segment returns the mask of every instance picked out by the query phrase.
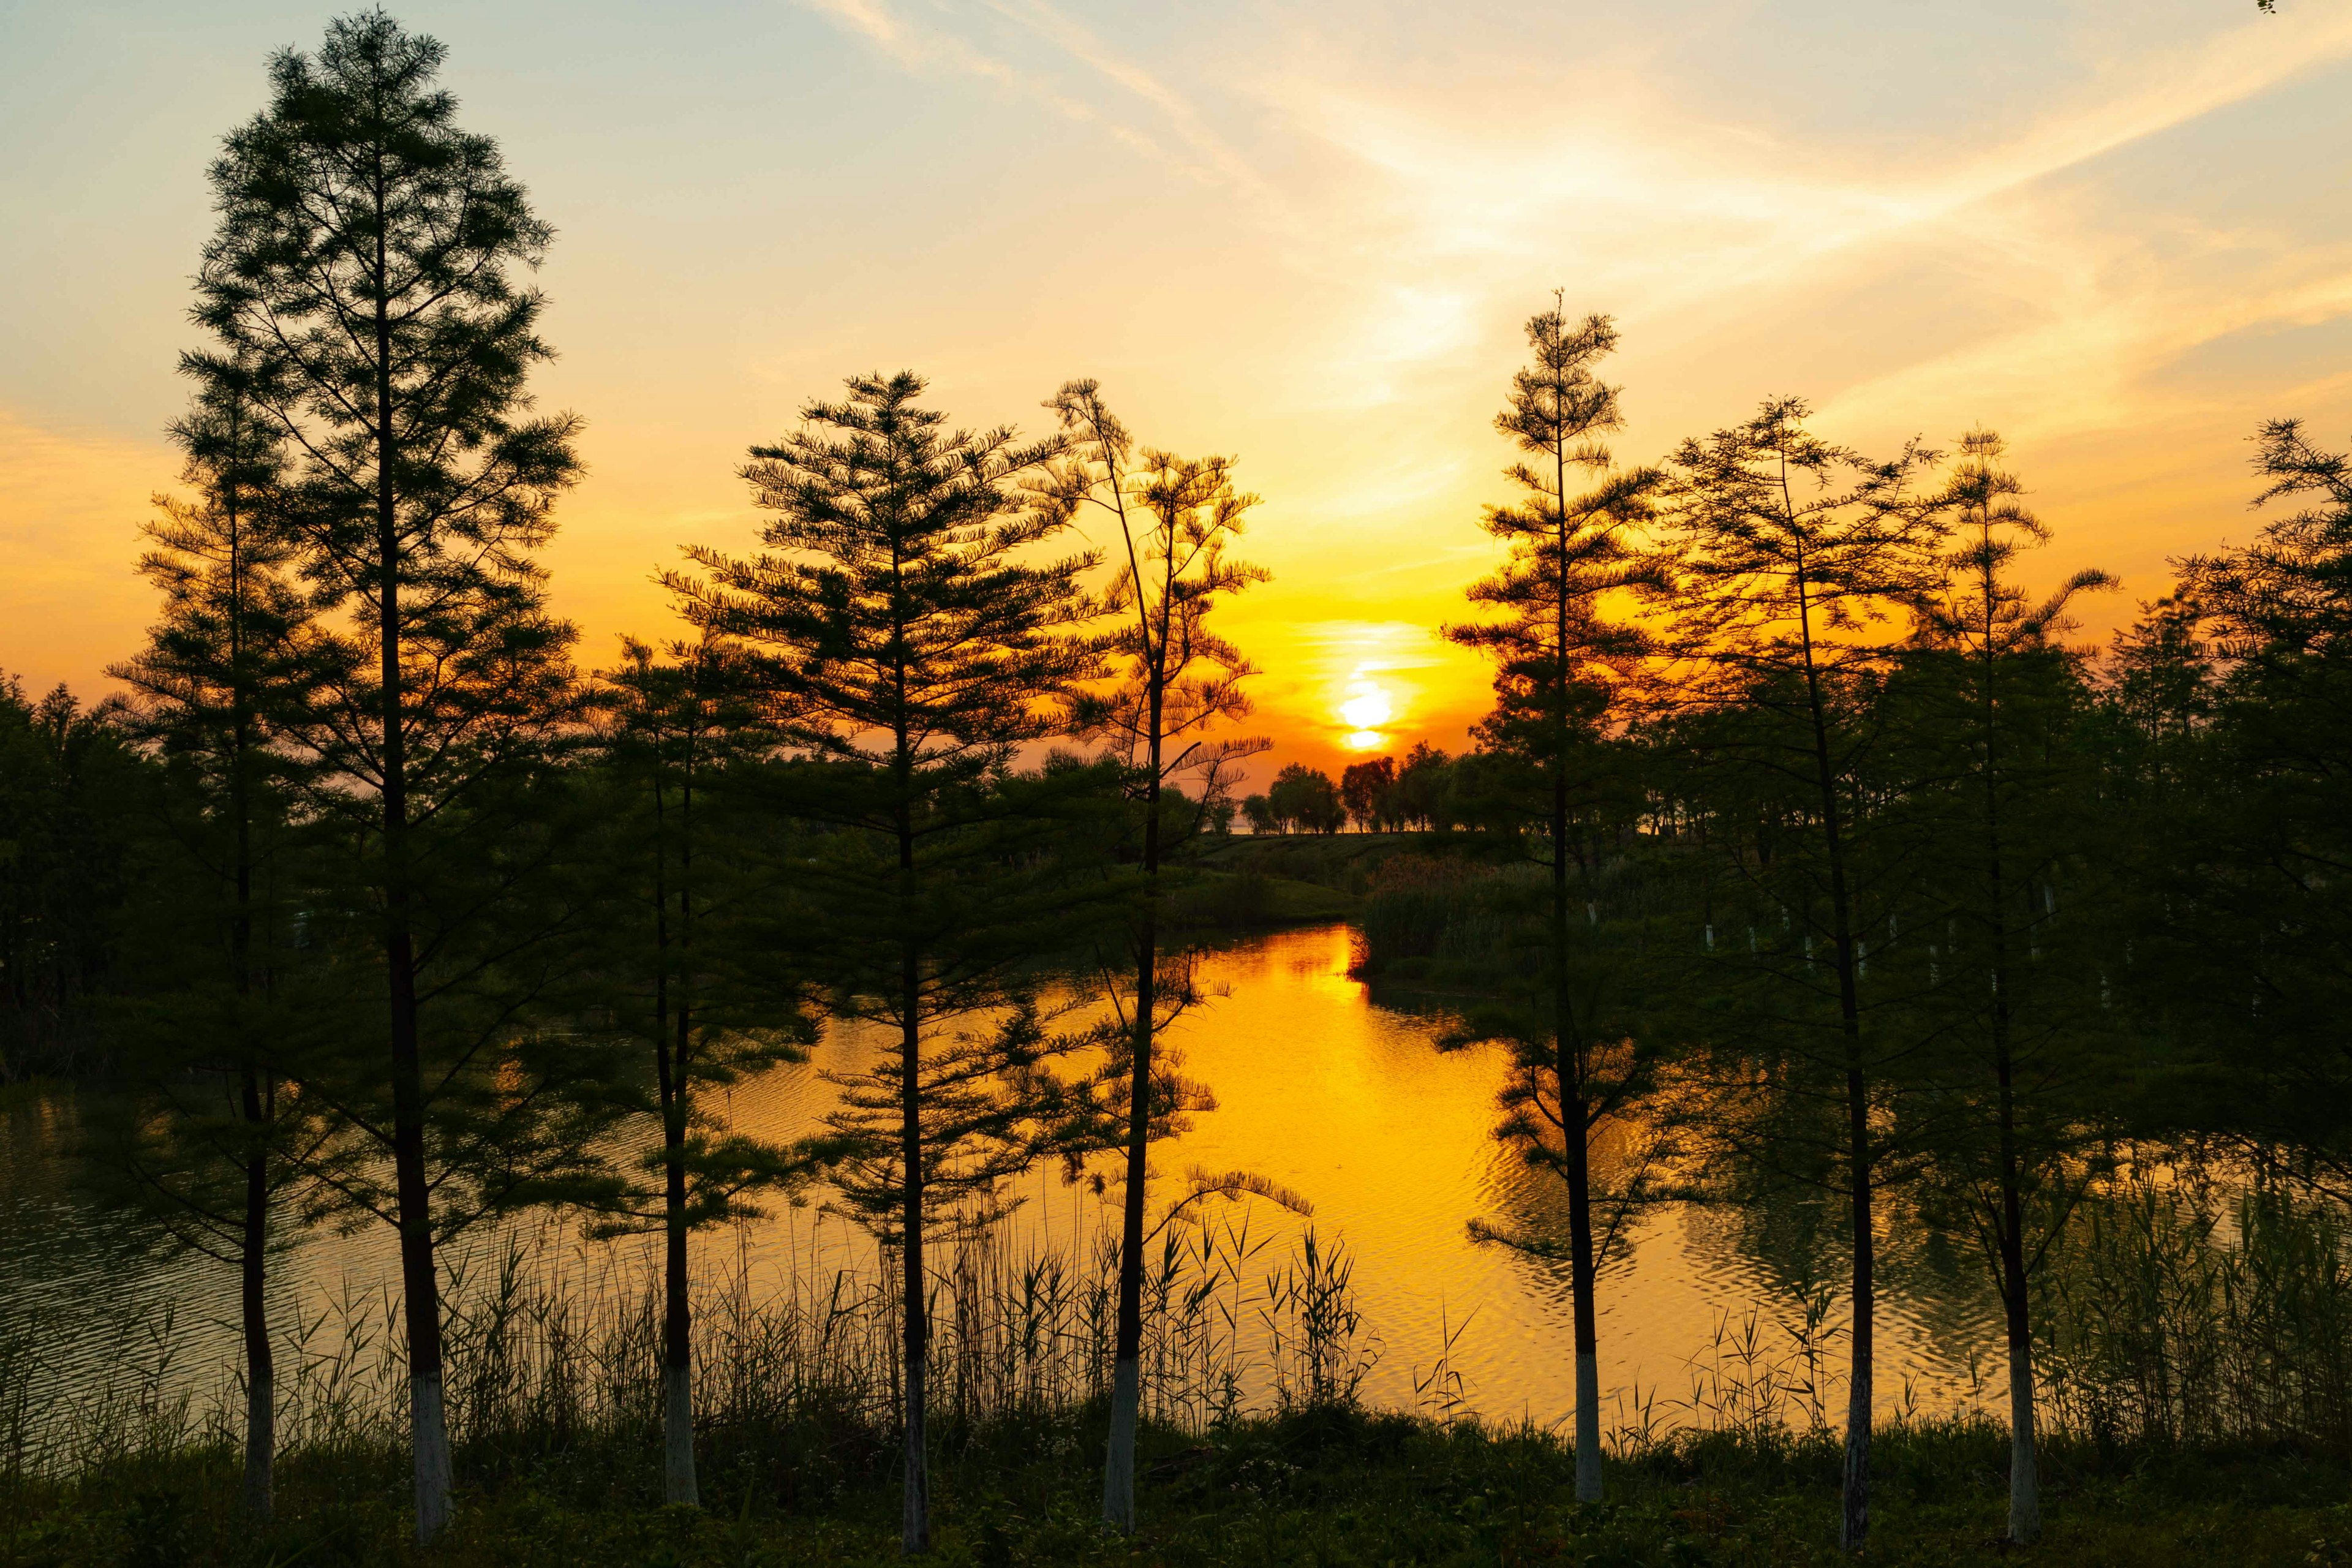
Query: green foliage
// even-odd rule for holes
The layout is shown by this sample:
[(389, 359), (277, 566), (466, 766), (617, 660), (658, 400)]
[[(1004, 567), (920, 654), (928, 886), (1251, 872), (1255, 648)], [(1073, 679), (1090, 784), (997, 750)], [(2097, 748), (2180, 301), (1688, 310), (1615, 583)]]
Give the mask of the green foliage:
[(1337, 833), (1346, 821), (1346, 810), (1338, 788), (1327, 773), (1301, 763), (1291, 763), (1280, 770), (1269, 787), (1262, 807), (1252, 814), (1254, 826), (1261, 819), (1276, 832)]
[(801, 431), (755, 453), (744, 473), (772, 516), (764, 538), (773, 553), (745, 561), (703, 548), (689, 552), (711, 578), (667, 577), (695, 623), (740, 642), (782, 737), (810, 759), (776, 771), (773, 803), (817, 827), (802, 880), (803, 953), (838, 989), (837, 1013), (878, 1028), (871, 1068), (845, 1079), (835, 1131), (851, 1154), (835, 1174), (842, 1203), (883, 1237), (898, 1242), (971, 1204), (984, 1215), (997, 1182), (1026, 1163), (1036, 1110), (1020, 1088), (1049, 1044), (1021, 972), (1056, 942), (1088, 894), (1065, 858), (1049, 853), (1056, 819), (1080, 821), (1100, 791), (1084, 769), (1023, 776), (1011, 770), (1018, 747), (1052, 732), (1052, 698), (1087, 671), (1077, 645), (1064, 635), (1087, 611), (1076, 584), (1089, 557), (1031, 558), (1063, 528), (1055, 515), (1019, 506), (1011, 484), (1049, 459), (1057, 446), (1017, 446), (1010, 430), (947, 433), (943, 415), (919, 405), (921, 380), (904, 372), (891, 378), (853, 378), (845, 402), (809, 404)]
[[(1695, 1437), (1623, 1458), (1617, 1498), (1601, 1508), (1575, 1503), (1559, 1439), (1541, 1431), (1462, 1422), (1446, 1428), (1397, 1415), (1306, 1411), (1242, 1422), (1206, 1439), (1158, 1424), (1143, 1429), (1138, 1468), (1147, 1525), (1133, 1542), (1100, 1529), (1083, 1418), (1013, 1419), (979, 1431), (940, 1467), (938, 1561), (982, 1568), (1159, 1562), (1197, 1568), (1417, 1563), (1447, 1567), (1554, 1560), (1643, 1568), (1839, 1563), (1826, 1482), (1836, 1458), (1824, 1441)], [(639, 1563), (650, 1568), (887, 1564), (899, 1561), (894, 1503), (867, 1451), (821, 1427), (793, 1436), (779, 1460), (730, 1471), (730, 1490), (709, 1510), (665, 1510), (602, 1484), (610, 1457), (603, 1443), (576, 1440), (544, 1465), (483, 1478), (435, 1561), (457, 1564)], [(2277, 1447), (2112, 1448), (2067, 1441), (2052, 1453), (2069, 1479), (2035, 1561), (2068, 1568), (2172, 1568), (2189, 1552), (2216, 1562), (2297, 1568), (2344, 1562), (2352, 1544), (2342, 1464)], [(226, 1477), (216, 1450), (143, 1458), (23, 1496), (5, 1539), (23, 1562), (120, 1564), (142, 1550), (202, 1567), (292, 1559), (352, 1564), (405, 1563), (391, 1457), (369, 1452), (289, 1465), (283, 1519), (259, 1532), (217, 1505)], [(2003, 1434), (1986, 1424), (1959, 1421), (1886, 1428), (1878, 1436), (1880, 1525), (1872, 1561), (1924, 1567), (2014, 1561), (1999, 1534)]]
[(147, 910), (131, 900), (146, 858), (142, 822), (155, 788), (152, 772), (114, 722), (113, 705), (88, 711), (61, 686), (36, 701), (27, 698), (18, 679), (0, 674), (0, 1081), (16, 1081), (38, 1072), (87, 1072), (105, 1059), (90, 1005), (110, 988), (140, 984), (120, 964), (126, 936)]
[(625, 644), (625, 663), (604, 675), (604, 724), (593, 784), (597, 835), (583, 857), (602, 900), (579, 962), (583, 990), (572, 1005), (604, 1017), (635, 1047), (640, 1067), (604, 1085), (643, 1140), (640, 1170), (606, 1200), (599, 1231), (699, 1227), (757, 1215), (762, 1191), (797, 1192), (814, 1173), (809, 1151), (784, 1148), (725, 1128), (706, 1097), (781, 1064), (803, 1062), (816, 1029), (807, 1006), (814, 978), (794, 962), (794, 944), (780, 935), (791, 917), (790, 860), (808, 848), (808, 838), (764, 810), (759, 771), (772, 741), (749, 662), (726, 642), (708, 637), (673, 646), (667, 660), (634, 639)]

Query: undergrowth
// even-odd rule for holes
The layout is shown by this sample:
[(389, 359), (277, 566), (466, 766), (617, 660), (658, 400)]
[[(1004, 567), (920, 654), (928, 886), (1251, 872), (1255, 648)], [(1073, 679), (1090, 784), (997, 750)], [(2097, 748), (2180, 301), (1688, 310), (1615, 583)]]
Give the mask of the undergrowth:
[[(1377, 1414), (1338, 1404), (1234, 1420), (1203, 1434), (1152, 1426), (1140, 1448), (1142, 1531), (1130, 1542), (1105, 1535), (1097, 1521), (1100, 1410), (1002, 1421), (943, 1434), (935, 1483), (939, 1562), (952, 1564), (1741, 1564), (1833, 1563), (1838, 1445), (1829, 1434), (1685, 1432), (1614, 1458), (1604, 1503), (1574, 1503), (1572, 1457), (1551, 1432)], [(283, 1468), (276, 1522), (257, 1528), (235, 1512), (236, 1455), (219, 1446), (125, 1458), (72, 1481), (30, 1483), (9, 1499), (0, 1561), (12, 1564), (619, 1564), (662, 1568), (896, 1563), (897, 1485), (889, 1446), (809, 1419), (784, 1430), (736, 1434), (709, 1455), (703, 1510), (660, 1508), (657, 1468), (642, 1436), (608, 1430), (566, 1445), (462, 1449), (460, 1512), (448, 1538), (428, 1553), (408, 1544), (404, 1466), (391, 1448), (303, 1452)], [(2062, 1438), (2045, 1447), (2049, 1531), (2031, 1559), (2050, 1564), (2352, 1563), (2352, 1519), (2343, 1463), (2293, 1447), (2147, 1448), (2126, 1452)], [(1987, 1563), (2000, 1556), (2006, 1434), (1983, 1419), (1895, 1425), (1876, 1441), (1873, 1563)]]

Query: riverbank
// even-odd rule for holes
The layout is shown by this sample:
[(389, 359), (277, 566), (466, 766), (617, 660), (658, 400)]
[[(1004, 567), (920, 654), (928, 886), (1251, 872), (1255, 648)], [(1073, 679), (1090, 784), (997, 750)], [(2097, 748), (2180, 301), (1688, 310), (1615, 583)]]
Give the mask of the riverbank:
[[(1161, 1428), (1145, 1435), (1140, 1534), (1130, 1542), (1106, 1538), (1097, 1523), (1098, 1420), (1091, 1410), (946, 1436), (934, 1481), (937, 1562), (982, 1568), (1142, 1563), (1215, 1568), (1250, 1564), (1784, 1564), (1847, 1562), (1832, 1546), (1839, 1447), (1833, 1436), (1686, 1435), (1612, 1464), (1607, 1502), (1576, 1506), (1569, 1455), (1551, 1436), (1328, 1407), (1238, 1422), (1206, 1436)], [(296, 1454), (280, 1469), (278, 1521), (256, 1529), (236, 1511), (236, 1460), (226, 1447), (120, 1456), (69, 1484), (17, 1481), (1, 1495), (0, 1562), (13, 1565), (478, 1564), (635, 1564), (676, 1568), (895, 1563), (898, 1493), (890, 1445), (869, 1435), (798, 1427), (706, 1445), (703, 1510), (661, 1509), (650, 1433), (518, 1433), (460, 1455), (461, 1513), (447, 1541), (429, 1554), (407, 1544), (404, 1476), (397, 1453), (371, 1447)], [(2044, 1451), (2046, 1536), (2028, 1560), (2046, 1564), (2352, 1563), (2351, 1472), (2341, 1460), (2288, 1448), (2117, 1450), (2062, 1437)], [(2015, 1560), (2004, 1548), (2006, 1433), (1977, 1420), (1899, 1426), (1879, 1435), (1870, 1563), (1925, 1565)]]

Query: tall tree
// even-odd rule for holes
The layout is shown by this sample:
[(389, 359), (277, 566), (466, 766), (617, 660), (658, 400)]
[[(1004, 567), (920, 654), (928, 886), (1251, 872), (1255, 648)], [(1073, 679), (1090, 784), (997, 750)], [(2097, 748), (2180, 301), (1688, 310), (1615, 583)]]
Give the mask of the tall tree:
[(1069, 891), (1055, 878), (1042, 781), (1012, 773), (1020, 748), (1054, 732), (1059, 695), (1086, 670), (1086, 647), (1073, 633), (1091, 610), (1079, 581), (1095, 558), (1038, 554), (1066, 526), (1053, 510), (1024, 506), (1015, 486), (1059, 454), (1059, 441), (1022, 445), (1010, 429), (949, 431), (943, 413), (920, 406), (921, 379), (907, 373), (851, 378), (846, 399), (806, 405), (802, 427), (780, 443), (754, 448), (743, 474), (767, 511), (766, 554), (746, 560), (698, 546), (688, 553), (709, 576), (665, 575), (693, 622), (742, 643), (773, 699), (774, 723), (806, 759), (788, 774), (793, 811), (829, 830), (805, 869), (819, 912), (807, 922), (814, 958), (836, 978), (847, 1016), (886, 1028), (891, 1040), (863, 1072), (846, 1079), (836, 1128), (855, 1152), (838, 1176), (846, 1206), (898, 1252), (901, 1268), (905, 1552), (929, 1550), (926, 1238), (960, 1198), (980, 1203), (1027, 1159), (1019, 1079), (1043, 1048), (1035, 1014), (1021, 996), (1020, 968), (1067, 925)]
[(1447, 628), (1448, 637), (1495, 661), (1496, 708), (1480, 728), (1487, 750), (1520, 763), (1538, 779), (1550, 899), (1544, 924), (1544, 992), (1526, 1016), (1473, 1029), (1519, 1047), (1504, 1136), (1559, 1173), (1568, 1188), (1576, 1368), (1577, 1496), (1597, 1501), (1602, 1489), (1591, 1145), (1595, 1127), (1633, 1091), (1636, 1079), (1620, 1043), (1595, 1026), (1592, 964), (1577, 965), (1571, 905), (1571, 816), (1611, 781), (1602, 742), (1647, 645), (1635, 626), (1606, 617), (1603, 596), (1654, 581), (1655, 569), (1636, 546), (1633, 531), (1648, 521), (1663, 476), (1654, 469), (1617, 470), (1601, 437), (1622, 426), (1617, 390), (1596, 378), (1592, 367), (1617, 345), (1615, 326), (1601, 315), (1571, 324), (1556, 304), (1525, 325), (1533, 362), (1517, 372), (1497, 426), (1526, 456), (1506, 471), (1525, 494), (1519, 504), (1488, 508), (1484, 527), (1511, 552), (1503, 567), (1468, 590), (1472, 605), (1495, 616)]
[[(1118, 536), (1114, 580), (1102, 609), (1114, 619), (1106, 642), (1114, 678), (1079, 704), (1079, 731), (1102, 742), (1126, 770), (1142, 810), (1142, 896), (1134, 932), (1130, 1028), (1108, 1069), (1124, 1079), (1125, 1159), (1113, 1390), (1103, 1499), (1104, 1521), (1124, 1533), (1135, 1526), (1134, 1466), (1140, 1390), (1146, 1190), (1155, 1104), (1179, 1099), (1181, 1087), (1154, 1061), (1159, 1034), (1192, 993), (1188, 981), (1162, 988), (1161, 868), (1166, 853), (1197, 834), (1227, 788), (1232, 764), (1266, 748), (1262, 739), (1214, 738), (1212, 733), (1252, 711), (1242, 684), (1253, 667), (1208, 624), (1215, 605), (1269, 575), (1224, 553), (1256, 497), (1237, 490), (1226, 458), (1188, 459), (1147, 447), (1136, 461), (1131, 437), (1103, 402), (1097, 384), (1085, 379), (1065, 384), (1051, 404), (1076, 448), (1045, 493), (1055, 515), (1071, 516), (1083, 505), (1102, 510)], [(1197, 779), (1196, 807), (1168, 819), (1171, 780)]]
[(625, 643), (625, 663), (604, 676), (611, 691), (604, 755), (616, 797), (606, 825), (618, 905), (590, 968), (619, 1024), (652, 1053), (650, 1096), (626, 1095), (625, 1108), (658, 1130), (643, 1163), (652, 1190), (632, 1181), (593, 1230), (604, 1235), (657, 1230), (664, 1245), (662, 1363), (665, 1501), (698, 1505), (688, 1239), (694, 1229), (757, 1216), (761, 1194), (797, 1188), (813, 1173), (809, 1149), (754, 1138), (719, 1123), (707, 1102), (711, 1092), (783, 1062), (804, 1061), (812, 1029), (802, 1009), (798, 974), (772, 955), (792, 952), (790, 942), (766, 942), (765, 963), (747, 963), (745, 949), (762, 935), (761, 836), (744, 803), (730, 800), (730, 775), (749, 769), (773, 737), (758, 715), (758, 689), (746, 661), (723, 640), (708, 635), (660, 654), (633, 638)]
[[(1674, 521), (1681, 549), (1671, 596), (1676, 652), (1686, 663), (1685, 698), (1696, 706), (1745, 711), (1758, 721), (1722, 731), (1734, 755), (1798, 792), (1781, 826), (1791, 831), (1770, 877), (1757, 876), (1754, 886), (1802, 940), (1793, 968), (1765, 952), (1755, 976), (1809, 996), (1818, 992), (1814, 940), (1827, 940), (1832, 1046), (1821, 1051), (1807, 1023), (1779, 1032), (1793, 1063), (1831, 1071), (1843, 1104), (1843, 1184), (1851, 1203), (1853, 1332), (1841, 1537), (1848, 1550), (1860, 1550), (1867, 1537), (1874, 1312), (1874, 1194), (1885, 1173), (1874, 1140), (1873, 1044), (1865, 1038), (1859, 980), (1868, 927), (1888, 911), (1859, 910), (1852, 837), (1868, 724), (1854, 722), (1892, 652), (1890, 626), (1935, 581), (1946, 516), (1912, 491), (1914, 479), (1937, 458), (1914, 443), (1894, 460), (1874, 464), (1811, 435), (1801, 399), (1768, 400), (1751, 421), (1684, 442), (1673, 457)], [(1900, 886), (1890, 870), (1881, 887)]]
[(1344, 768), (1339, 784), (1343, 807), (1360, 831), (1371, 832), (1391, 825), (1396, 812), (1393, 795), (1397, 781), (1397, 768), (1393, 758), (1382, 756), (1349, 764)]
[[(2180, 713), (2211, 702), (2203, 736), (2175, 752), (2201, 759), (2165, 812), (2163, 853), (2150, 867), (2153, 898), (2139, 935), (2139, 986), (2160, 1016), (2206, 1053), (2189, 1123), (2233, 1142), (2273, 1173), (2352, 1192), (2352, 1059), (2339, 1022), (2352, 1003), (2352, 454), (2315, 444), (2299, 420), (2267, 421), (2256, 434), (2257, 506), (2290, 505), (2245, 546), (2191, 557), (2180, 563), (2180, 598), (2195, 618), (2148, 660)], [(2195, 643), (2206, 639), (2215, 677), (2207, 697), (2198, 696)]]
[[(268, 107), (229, 137), (211, 173), (220, 220), (198, 276), (195, 317), (234, 355), (264, 368), (257, 401), (292, 454), (304, 573), (323, 607), (352, 612), (323, 717), (307, 737), (320, 764), (321, 809), (352, 816), (369, 854), (362, 879), (379, 906), (390, 1117), (354, 1122), (375, 1131), (394, 1166), (393, 1214), (400, 1236), (418, 1536), (430, 1541), (447, 1521), (451, 1490), (427, 1135), (441, 1071), (426, 1072), (424, 968), (449, 956), (446, 927), (420, 942), (428, 883), (467, 832), (486, 826), (492, 796), (571, 714), (570, 627), (546, 614), (535, 552), (551, 536), (553, 501), (576, 476), (572, 416), (531, 417), (526, 376), (552, 353), (538, 333), (544, 299), (513, 276), (538, 265), (551, 237), (489, 139), (457, 128), (455, 99), (434, 84), (446, 50), (373, 10), (332, 22), (315, 58), (288, 49), (271, 59)], [(449, 1047), (455, 1059), (476, 1062), (499, 1036), (490, 1028)], [(455, 905), (480, 917), (499, 895), (479, 883)]]
[(310, 708), (317, 673), (309, 604), (288, 570), (296, 552), (284, 518), (282, 433), (256, 407), (257, 369), (251, 355), (188, 356), (200, 389), (194, 411), (173, 427), (194, 500), (159, 497), (140, 569), (164, 598), (144, 651), (109, 671), (133, 692), (125, 726), (163, 759), (167, 826), (195, 873), (197, 905), (216, 927), (201, 963), (169, 1005), (130, 1032), (144, 1049), (132, 1116), (113, 1121), (108, 1152), (177, 1237), (238, 1270), (247, 1402), (244, 1503), (258, 1518), (272, 1512), (275, 1382), (266, 1299), (274, 1198), (299, 1176), (298, 1145), (310, 1119), (286, 1089), (287, 1021), (277, 1002), (290, 942), (285, 909), (276, 892), (299, 770), (281, 742)]
[(1266, 796), (1272, 818), (1281, 830), (1328, 834), (1337, 833), (1346, 821), (1345, 809), (1337, 787), (1328, 774), (1301, 763), (1291, 763), (1281, 769), (1269, 786)]
[(2048, 542), (2051, 531), (2019, 501), (2024, 487), (2000, 465), (2003, 443), (1981, 428), (1961, 438), (1960, 458), (1938, 499), (1955, 531), (1938, 584), (1915, 603), (1914, 639), (1920, 652), (1906, 686), (1926, 688), (1927, 703), (1910, 716), (1911, 745), (1946, 754), (1916, 772), (1958, 782), (1958, 792), (1919, 791), (1929, 812), (1947, 799), (1963, 820), (1933, 861), (1950, 948), (1929, 991), (1934, 1026), (1991, 1069), (1990, 1103), (1965, 1077), (1960, 1090), (1983, 1106), (1990, 1140), (1964, 1161), (2004, 1310), (2012, 1435), (2009, 1539), (2022, 1545), (2038, 1538), (2040, 1521), (2030, 1283), (2065, 1215), (2063, 1161), (2091, 1122), (2065, 1093), (2084, 1087), (2093, 1059), (2081, 1034), (2084, 978), (2096, 973), (2091, 953), (2037, 962), (2065, 930), (2056, 921), (2059, 889), (2086, 834), (2087, 773), (2065, 732), (2084, 693), (2062, 645), (2069, 605), (2079, 595), (2116, 585), (2104, 571), (2081, 570), (2037, 602), (2015, 581), (2011, 569), (2023, 549)]

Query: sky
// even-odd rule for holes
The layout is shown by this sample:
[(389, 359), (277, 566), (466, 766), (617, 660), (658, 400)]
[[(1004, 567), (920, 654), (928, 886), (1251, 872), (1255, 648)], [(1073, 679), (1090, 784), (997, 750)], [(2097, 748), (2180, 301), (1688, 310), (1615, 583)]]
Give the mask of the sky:
[[(2352, 3), (2246, 0), (1549, 0), (1546, 4), (1011, 0), (433, 1), (393, 9), (444, 42), (464, 124), (496, 136), (559, 237), (541, 276), (557, 360), (534, 383), (542, 405), (581, 414), (587, 468), (546, 559), (588, 666), (678, 626), (653, 575), (689, 542), (748, 550), (759, 522), (736, 468), (849, 374), (914, 368), (960, 424), (1048, 428), (1042, 403), (1067, 378), (1091, 375), (1145, 443), (1232, 457), (1260, 502), (1238, 552), (1274, 574), (1220, 614), (1254, 662), (1265, 767), (1432, 742), (1455, 750), (1485, 705), (1486, 673), (1438, 634), (1497, 554), (1478, 523), (1514, 454), (1493, 425), (1536, 310), (1612, 314), (1623, 339), (1603, 374), (1624, 388), (1620, 460), (1645, 462), (1781, 395), (1810, 399), (1821, 434), (1870, 452), (1995, 427), (2056, 539), (2028, 573), (2053, 582), (2095, 563), (2126, 584), (2090, 605), (2081, 637), (2102, 637), (2168, 585), (2167, 559), (2252, 533), (2249, 437), (2265, 417), (2305, 416), (2326, 445), (2352, 439)], [(190, 277), (213, 220), (203, 171), (225, 133), (261, 107), (268, 55), (315, 45), (334, 8), (273, 3), (0, 0), (0, 668), (93, 699), (142, 637), (155, 595), (131, 571), (152, 493), (172, 488)]]

